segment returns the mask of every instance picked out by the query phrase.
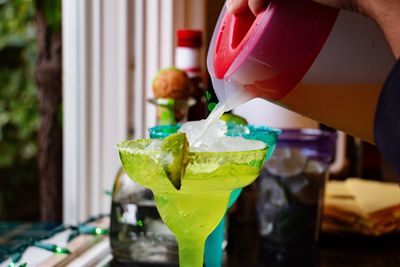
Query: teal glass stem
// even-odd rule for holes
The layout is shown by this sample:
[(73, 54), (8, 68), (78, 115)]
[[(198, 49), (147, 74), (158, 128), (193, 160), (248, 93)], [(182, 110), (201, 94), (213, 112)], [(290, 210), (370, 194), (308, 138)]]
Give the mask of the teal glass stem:
[(218, 267), (222, 266), (223, 245), (225, 228), (226, 215), (231, 206), (235, 203), (239, 196), (242, 190), (242, 188), (234, 190), (231, 194), (230, 199), (228, 205), (227, 211), (221, 221), (212, 233), (207, 237), (205, 245), (205, 257), (204, 262), (206, 267)]
[[(268, 160), (274, 151), (278, 136), (282, 132), (278, 129), (263, 126), (259, 126), (249, 125), (245, 126), (228, 123), (228, 136), (240, 136), (249, 139), (257, 140), (262, 141), (268, 145), (269, 149), (267, 152), (266, 159)], [(224, 232), (226, 217), (226, 213), (219, 225), (216, 228), (209, 236), (206, 241), (205, 250), (205, 267), (222, 267), (222, 246), (224, 238)], [(233, 205), (238, 198), (242, 190), (243, 189), (237, 189), (231, 194), (227, 210)]]
[[(222, 247), (224, 238), (226, 215), (229, 209), (235, 202), (238, 198), (243, 188), (240, 188), (233, 191), (231, 194), (226, 213), (219, 224), (209, 236), (206, 240), (204, 253), (204, 259), (205, 267), (222, 267), (222, 259), (223, 251)], [(281, 130), (274, 128), (262, 126), (246, 125), (237, 125), (233, 123), (228, 123), (228, 129), (227, 136), (240, 136), (247, 139), (257, 140), (262, 141), (267, 144), (269, 148), (267, 152), (266, 159), (268, 160), (274, 151), (278, 136), (281, 132)], [(153, 127), (149, 129), (150, 138), (163, 138), (178, 131), (181, 125), (178, 124), (174, 125), (162, 125)]]

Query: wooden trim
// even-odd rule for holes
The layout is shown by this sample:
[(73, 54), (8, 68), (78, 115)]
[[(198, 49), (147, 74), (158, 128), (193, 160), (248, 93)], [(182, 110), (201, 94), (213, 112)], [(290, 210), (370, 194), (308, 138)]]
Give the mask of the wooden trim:
[(174, 23), (174, 19), (172, 19), (174, 12), (174, 0), (162, 0), (160, 4), (161, 4), (160, 13), (161, 11), (160, 18), (160, 43), (163, 44), (159, 47), (160, 59), (160, 67), (163, 68), (172, 66), (174, 61), (175, 40)]
[(101, 205), (99, 199), (101, 198), (102, 192), (98, 189), (102, 187), (102, 182), (100, 178), (102, 175), (102, 170), (96, 163), (101, 162), (101, 155), (103, 154), (103, 150), (101, 144), (103, 136), (101, 131), (103, 124), (101, 117), (101, 104), (103, 101), (103, 85), (100, 77), (103, 76), (101, 52), (102, 50), (102, 29), (103, 27), (101, 19), (102, 1), (93, 1), (91, 8), (92, 12), (91, 21), (91, 56), (91, 83), (89, 87), (91, 91), (90, 114), (91, 119), (90, 122), (90, 150), (91, 160), (87, 162), (90, 163), (89, 172), (87, 177), (90, 179), (90, 187), (88, 188), (90, 201), (91, 204), (90, 209), (92, 214), (98, 214), (101, 210)]
[(132, 40), (132, 45), (130, 45), (134, 47), (134, 52), (131, 59), (133, 63), (134, 68), (133, 79), (132, 83), (134, 88), (133, 92), (134, 118), (133, 124), (134, 130), (134, 138), (143, 138), (145, 134), (145, 128), (144, 124), (145, 120), (145, 81), (144, 77), (145, 65), (145, 59), (144, 52), (146, 47), (145, 44), (145, 28), (144, 21), (145, 17), (144, 10), (145, 6), (144, 4), (144, 0), (135, 0), (131, 11), (134, 17), (132, 28), (134, 32)]
[(120, 165), (118, 154), (115, 148), (116, 143), (127, 138), (128, 128), (128, 106), (129, 96), (128, 87), (129, 68), (128, 64), (128, 0), (120, 0), (117, 5), (112, 0), (89, 0), (85, 1), (73, 0), (63, 0), (63, 48), (63, 54), (64, 62), (63, 67), (64, 121), (64, 178), (63, 185), (64, 223), (76, 223), (85, 219), (89, 216), (101, 212), (109, 212), (111, 198), (104, 194), (104, 190), (111, 190), (114, 178)]
[(64, 174), (63, 205), (64, 219), (65, 223), (76, 223), (85, 219), (90, 215), (109, 211), (110, 197), (104, 195), (104, 190), (111, 190), (113, 181), (120, 164), (115, 146), (117, 142), (128, 137), (129, 126), (133, 125), (134, 138), (141, 138), (147, 136), (146, 129), (155, 125), (156, 119), (155, 107), (148, 104), (147, 99), (153, 96), (151, 84), (155, 74), (160, 68), (174, 65), (175, 33), (178, 28), (184, 27), (205, 29), (205, 2), (192, 0), (119, 0), (117, 4), (111, 0), (89, 0), (85, 1), (73, 0), (63, 0), (63, 40), (64, 134)]
[[(134, 117), (133, 121), (135, 138), (142, 138), (147, 136), (146, 129), (156, 124), (156, 111), (155, 107), (148, 103), (148, 99), (153, 97), (151, 82), (159, 69), (175, 65), (174, 64), (176, 40), (176, 30), (180, 28), (190, 28), (206, 30), (206, 2), (195, 0), (135, 0), (133, 5), (134, 19), (133, 27), (134, 31), (133, 46), (135, 51), (132, 60), (134, 67), (134, 79), (133, 84), (134, 90)], [(201, 56), (205, 59), (206, 50), (205, 44)], [(205, 60), (204, 59), (203, 66), (205, 70)]]
[(83, 91), (85, 87), (84, 73), (86, 64), (82, 64), (85, 59), (84, 56), (84, 40), (79, 39), (83, 32), (84, 18), (82, 15), (82, 2), (78, 0), (66, 0), (62, 2), (63, 24), (63, 105), (64, 109), (63, 116), (63, 181), (63, 207), (64, 221), (68, 223), (74, 223), (80, 221), (86, 203), (82, 197), (84, 188), (86, 188), (84, 180), (80, 179), (83, 175), (85, 169), (83, 165), (82, 140), (84, 132), (82, 128), (84, 117), (84, 112), (81, 100), (85, 98)]
[(148, 129), (156, 124), (156, 109), (154, 105), (148, 103), (148, 99), (154, 97), (151, 85), (153, 79), (160, 67), (160, 19), (161, 7), (160, 0), (146, 0), (145, 3), (145, 19), (144, 19), (146, 30), (145, 40), (146, 44), (145, 46), (146, 48), (144, 52), (145, 58), (145, 71), (144, 75), (145, 83), (144, 81), (145, 91), (145, 99), (142, 100), (145, 102), (145, 129)]
[(126, 59), (128, 55), (128, 45), (126, 37), (127, 27), (127, 0), (121, 0), (117, 5), (115, 1), (109, 0), (103, 0), (101, 12), (102, 29), (101, 33), (102, 35), (101, 42), (102, 46), (100, 58), (102, 59), (102, 74), (100, 78), (102, 85), (102, 91), (101, 116), (102, 126), (101, 130), (102, 136), (100, 147), (102, 148), (100, 162), (94, 162), (95, 166), (101, 169), (101, 177), (93, 177), (93, 179), (100, 179), (101, 183), (99, 187), (94, 190), (100, 190), (101, 200), (101, 211), (109, 211), (111, 203), (110, 196), (104, 194), (105, 190), (112, 190), (114, 179), (117, 172), (120, 167), (120, 160), (115, 145), (122, 140), (127, 139), (128, 128), (127, 115), (127, 102), (128, 98), (127, 81), (128, 65)]

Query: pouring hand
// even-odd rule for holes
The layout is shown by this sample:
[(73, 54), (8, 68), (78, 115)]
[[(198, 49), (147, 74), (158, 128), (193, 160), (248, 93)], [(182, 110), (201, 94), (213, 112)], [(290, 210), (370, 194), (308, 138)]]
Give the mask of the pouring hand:
[[(399, 4), (400, 2), (399, 0), (391, 0), (387, 1), (383, 0), (312, 0), (315, 2), (332, 7), (342, 9), (350, 10), (365, 14), (365, 15), (373, 17), (373, 19), (376, 14), (375, 9), (381, 9), (385, 6), (391, 6), (386, 4), (391, 3), (391, 5)], [(264, 9), (268, 4), (269, 0), (226, 0), (228, 11), (232, 13), (239, 13), (245, 9), (248, 6), (255, 15)]]
[(235, 14), (239, 13), (246, 9), (247, 5), (249, 7), (252, 12), (256, 15), (266, 7), (269, 1), (267, 0), (227, 0), (226, 3), (228, 11)]
[[(241, 12), (248, 6), (252, 12), (256, 15), (266, 7), (269, 1), (270, 0), (227, 0), (226, 2), (228, 11), (232, 13), (239, 13)], [(358, 8), (354, 1), (350, 0), (313, 0), (316, 2), (333, 7), (337, 8), (341, 8), (353, 10), (358, 10)]]
[[(312, 0), (318, 3), (337, 8), (350, 10), (358, 12), (370, 17), (375, 20), (383, 32), (396, 58), (400, 58), (400, 0)], [(228, 11), (232, 13), (239, 13), (244, 10), (248, 6), (255, 15), (256, 15), (268, 5), (269, 0), (226, 0)]]

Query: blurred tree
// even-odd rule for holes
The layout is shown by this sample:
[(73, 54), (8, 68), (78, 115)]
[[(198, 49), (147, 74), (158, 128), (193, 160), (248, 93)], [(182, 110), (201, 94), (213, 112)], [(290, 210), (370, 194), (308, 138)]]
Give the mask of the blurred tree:
[[(0, 0), (0, 219), (36, 219), (38, 211), (38, 195), (40, 206), (40, 218), (44, 221), (60, 221), (62, 214), (62, 150), (61, 109), (61, 92), (62, 88), (61, 77), (61, 0)], [(38, 181), (38, 170), (40, 174)]]
[(38, 214), (37, 189), (37, 169), (36, 165), (37, 143), (38, 115), (37, 91), (33, 77), (33, 68), (35, 60), (35, 51), (36, 47), (35, 36), (35, 17), (33, 0), (0, 0), (0, 218), (7, 219), (36, 219)]
[(40, 217), (42, 221), (61, 221), (62, 217), (62, 131), (60, 115), (62, 96), (62, 49), (61, 26), (61, 0), (35, 0), (36, 8), (37, 50), (37, 57), (35, 75), (38, 87), (38, 95), (40, 118), (40, 122), (38, 134), (39, 148), (38, 158), (40, 178), (39, 181), (39, 191)]

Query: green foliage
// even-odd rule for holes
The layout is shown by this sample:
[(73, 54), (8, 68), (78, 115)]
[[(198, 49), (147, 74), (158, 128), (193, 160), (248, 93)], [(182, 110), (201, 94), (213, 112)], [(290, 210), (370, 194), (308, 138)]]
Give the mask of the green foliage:
[[(36, 55), (35, 0), (0, 0), (0, 219), (8, 219), (17, 220), (26, 219), (33, 220), (37, 218), (38, 212), (38, 176), (36, 159), (37, 151), (37, 132), (39, 124), (39, 115), (37, 97), (37, 90), (34, 78), (34, 67)], [(43, 7), (46, 19), (50, 28), (56, 32), (61, 30), (61, 0), (46, 0)]]
[(34, 0), (0, 0), (0, 219), (36, 219), (38, 209), (37, 204), (37, 165), (36, 161), (37, 147), (37, 132), (39, 121), (39, 116), (37, 98), (37, 91), (33, 73), (36, 55), (36, 41)]
[(47, 22), (50, 28), (55, 32), (59, 32), (61, 29), (61, 0), (48, 0), (46, 1), (45, 2), (45, 8), (44, 6), (45, 15)]
[(17, 162), (29, 160), (33, 159), (36, 155), (37, 148), (36, 141), (38, 122), (38, 107), (36, 94), (37, 92), (33, 75), (33, 70), (35, 59), (35, 29), (34, 6), (33, 0), (0, 0), (0, 168), (10, 167)]
[(6, 46), (14, 45), (18, 46), (25, 45), (27, 41), (33, 41), (35, 36), (34, 17), (34, 5), (33, 0), (0, 0), (0, 49), (2, 49)]

